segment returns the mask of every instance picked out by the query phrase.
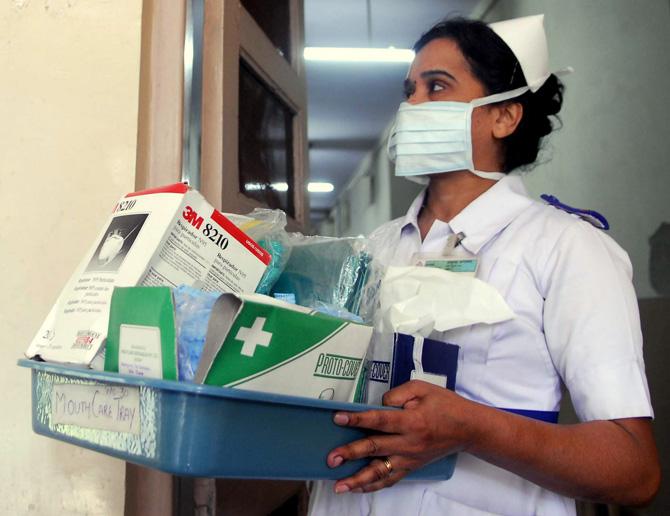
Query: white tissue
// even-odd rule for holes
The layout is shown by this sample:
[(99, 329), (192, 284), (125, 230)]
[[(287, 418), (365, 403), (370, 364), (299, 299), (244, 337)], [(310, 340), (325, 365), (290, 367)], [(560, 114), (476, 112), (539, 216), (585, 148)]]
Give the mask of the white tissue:
[(427, 337), (435, 330), (440, 332), (477, 323), (491, 324), (512, 319), (514, 314), (497, 290), (483, 281), (461, 274), (430, 267), (388, 267), (380, 288), (380, 307), (377, 320), (377, 331), (387, 333), (397, 332)]

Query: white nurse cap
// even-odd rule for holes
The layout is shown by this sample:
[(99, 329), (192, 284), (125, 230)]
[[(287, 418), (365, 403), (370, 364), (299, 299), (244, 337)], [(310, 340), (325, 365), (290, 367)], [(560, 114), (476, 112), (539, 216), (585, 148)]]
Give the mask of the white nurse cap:
[[(526, 79), (528, 87), (532, 92), (536, 92), (550, 76), (547, 41), (543, 23), (545, 15), (541, 14), (503, 21), (490, 24), (489, 26), (508, 46), (512, 50), (520, 65)], [(559, 71), (564, 73), (572, 71), (571, 68)]]

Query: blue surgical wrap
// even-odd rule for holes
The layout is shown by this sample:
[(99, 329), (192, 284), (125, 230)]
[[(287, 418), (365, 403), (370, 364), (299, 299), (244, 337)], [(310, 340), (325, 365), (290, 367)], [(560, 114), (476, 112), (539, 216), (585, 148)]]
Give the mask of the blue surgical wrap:
[(201, 354), (204, 346), (208, 323), (212, 308), (216, 300), (221, 294), (217, 292), (206, 292), (187, 286), (182, 285), (173, 290), (175, 305), (177, 333), (178, 363), (178, 377), (180, 381), (192, 381), (198, 366)]
[(267, 268), (256, 289), (256, 293), (265, 294), (269, 294), (276, 281), (280, 276), (287, 261), (290, 253), (290, 249), (281, 239), (263, 238), (258, 241), (259, 245), (269, 252), (271, 256), (271, 260)]

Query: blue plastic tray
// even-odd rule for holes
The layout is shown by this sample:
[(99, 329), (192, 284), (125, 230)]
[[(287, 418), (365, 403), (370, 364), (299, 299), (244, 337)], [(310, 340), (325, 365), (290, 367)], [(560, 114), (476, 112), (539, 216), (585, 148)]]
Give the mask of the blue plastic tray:
[[(217, 478), (291, 479), (299, 480), (344, 478), (363, 467), (366, 461), (353, 461), (333, 470), (326, 465), (326, 454), (335, 447), (362, 437), (366, 434), (361, 430), (336, 426), (331, 419), (336, 410), (360, 411), (372, 408), (366, 405), (271, 394), (153, 379), (73, 368), (28, 360), (20, 360), (18, 365), (32, 369), (32, 407), (33, 429), (36, 433), (116, 457), (131, 462), (178, 475)], [(117, 431), (103, 430), (53, 422), (51, 407), (52, 393), (56, 384), (122, 386), (139, 391), (141, 429), (136, 434)], [(456, 458), (455, 454), (433, 463), (413, 473), (409, 479), (446, 480), (452, 476)]]

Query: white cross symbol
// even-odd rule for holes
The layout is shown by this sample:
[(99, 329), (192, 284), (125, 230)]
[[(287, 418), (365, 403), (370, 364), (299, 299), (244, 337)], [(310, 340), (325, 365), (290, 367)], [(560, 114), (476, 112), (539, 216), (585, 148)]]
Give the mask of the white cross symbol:
[(257, 317), (254, 322), (252, 328), (240, 327), (235, 338), (235, 339), (243, 341), (243, 346), (240, 353), (245, 356), (252, 357), (254, 356), (256, 346), (260, 346), (269, 347), (272, 336), (272, 333), (263, 330), (263, 327), (267, 319), (263, 317)]

